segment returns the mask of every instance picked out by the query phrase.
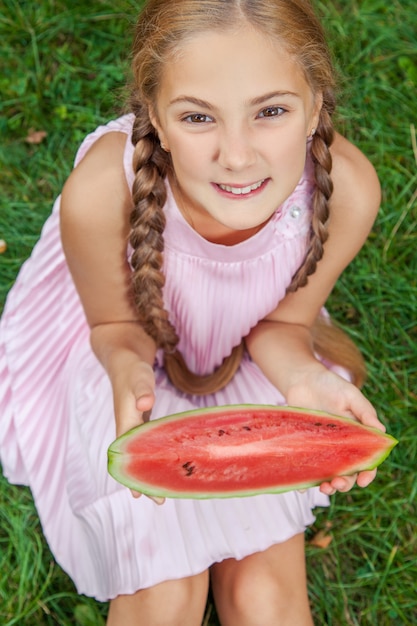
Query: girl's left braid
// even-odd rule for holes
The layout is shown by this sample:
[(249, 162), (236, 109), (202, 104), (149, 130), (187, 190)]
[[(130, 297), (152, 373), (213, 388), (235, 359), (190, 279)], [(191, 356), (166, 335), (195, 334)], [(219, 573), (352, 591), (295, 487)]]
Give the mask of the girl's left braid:
[(318, 126), (311, 143), (311, 154), (314, 166), (315, 186), (313, 197), (313, 206), (310, 239), (304, 262), (296, 272), (288, 289), (289, 293), (307, 284), (308, 277), (315, 272), (318, 263), (323, 255), (325, 243), (328, 237), (329, 202), (333, 191), (333, 183), (331, 178), (332, 160), (330, 148), (334, 138), (334, 130), (331, 115), (334, 109), (334, 99), (332, 91), (327, 97), (320, 114)]

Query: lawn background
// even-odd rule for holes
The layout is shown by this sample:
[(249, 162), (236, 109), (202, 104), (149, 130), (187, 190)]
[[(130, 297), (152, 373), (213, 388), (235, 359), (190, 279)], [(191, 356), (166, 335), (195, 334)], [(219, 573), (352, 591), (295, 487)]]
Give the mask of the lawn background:
[[(416, 141), (417, 111), (417, 14), (414, 0), (332, 0), (315, 3), (327, 30), (340, 77), (339, 128), (367, 154), (377, 169), (383, 188), (383, 202), (378, 220), (364, 249), (340, 279), (328, 303), (332, 313), (358, 343), (366, 357), (370, 369), (365, 391), (392, 435), (401, 441), (369, 488), (335, 496), (329, 509), (318, 512), (316, 524), (306, 535), (309, 542), (318, 531), (332, 540), (328, 548), (307, 545), (309, 588), (316, 625), (397, 626), (417, 623), (416, 492), (416, 447), (417, 282), (416, 244), (417, 150)], [(126, 0), (81, 2), (0, 0), (0, 238), (7, 242), (7, 251), (0, 255), (0, 298), (2, 303), (23, 261), (28, 257), (54, 200), (70, 170), (75, 150), (85, 134), (117, 114), (123, 106), (129, 44), (137, 3)], [(71, 582), (55, 563), (44, 541), (29, 489), (9, 486), (0, 476), (0, 624), (26, 626), (57, 625), (99, 626), (105, 622), (106, 606), (76, 595)], [(27, 143), (35, 130), (48, 133), (41, 143)], [(218, 624), (210, 602), (205, 621), (206, 626)]]

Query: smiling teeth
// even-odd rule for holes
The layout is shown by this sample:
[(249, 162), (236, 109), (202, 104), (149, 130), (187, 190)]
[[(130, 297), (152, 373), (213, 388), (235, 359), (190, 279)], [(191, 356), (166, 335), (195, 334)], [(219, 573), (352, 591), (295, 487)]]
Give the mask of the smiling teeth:
[(244, 187), (234, 187), (226, 185), (219, 184), (219, 186), (222, 190), (226, 191), (235, 195), (244, 195), (249, 193), (257, 189), (263, 184), (264, 180), (262, 180), (252, 185)]

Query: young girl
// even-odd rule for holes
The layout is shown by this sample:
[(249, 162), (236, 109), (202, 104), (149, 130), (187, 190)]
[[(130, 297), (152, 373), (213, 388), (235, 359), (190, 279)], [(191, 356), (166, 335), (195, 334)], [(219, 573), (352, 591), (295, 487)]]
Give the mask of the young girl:
[(226, 626), (312, 625), (305, 575), (303, 531), (313, 520), (312, 508), (326, 505), (330, 494), (371, 483), (375, 472), (362, 472), (356, 477), (340, 477), (308, 491), (217, 501), (167, 500), (162, 506), (117, 484), (106, 472), (106, 449), (115, 437), (144, 421), (197, 407), (237, 403), (291, 404), (343, 414), (383, 430), (372, 407), (359, 390), (362, 363), (351, 343), (329, 323), (321, 309), (341, 272), (361, 248), (375, 219), (381, 195), (374, 170), (360, 151), (333, 130), (334, 90), (332, 69), (322, 31), (307, 0), (149, 0), (139, 18), (134, 46), (131, 113), (98, 129), (83, 142), (74, 169), (32, 255), (21, 272), (9, 296), (1, 327), (0, 451), (4, 470), (10, 481), (30, 484), (47, 539), (59, 563), (72, 577), (80, 593), (111, 601), (108, 626), (201, 625), (210, 579), (220, 622)]

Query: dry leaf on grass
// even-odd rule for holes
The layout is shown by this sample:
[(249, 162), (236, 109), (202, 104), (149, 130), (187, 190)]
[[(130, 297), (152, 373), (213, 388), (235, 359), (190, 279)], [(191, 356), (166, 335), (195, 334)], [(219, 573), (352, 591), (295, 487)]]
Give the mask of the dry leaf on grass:
[(30, 129), (26, 138), (25, 139), (26, 142), (30, 144), (39, 144), (46, 138), (47, 134), (47, 132), (42, 130), (37, 131), (33, 129)]
[(7, 245), (5, 240), (1, 239), (0, 240), (0, 254), (4, 253), (7, 249)]
[(309, 544), (322, 549), (326, 549), (332, 541), (333, 537), (329, 533), (332, 526), (331, 522), (327, 522), (324, 529), (319, 530), (312, 538), (309, 542)]
[(309, 543), (314, 546), (320, 548), (324, 549), (328, 547), (330, 544), (332, 540), (332, 536), (326, 533), (326, 531), (322, 530), (321, 530), (311, 539)]

